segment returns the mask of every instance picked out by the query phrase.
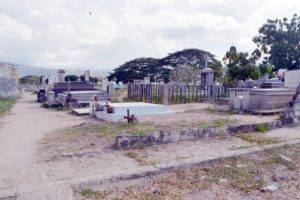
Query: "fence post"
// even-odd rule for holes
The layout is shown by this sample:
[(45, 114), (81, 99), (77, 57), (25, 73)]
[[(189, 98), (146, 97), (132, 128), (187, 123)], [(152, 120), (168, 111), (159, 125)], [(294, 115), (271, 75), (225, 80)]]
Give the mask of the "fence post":
[(164, 105), (168, 105), (169, 93), (168, 95), (169, 89), (169, 84), (164, 84), (163, 88), (163, 92), (164, 102), (163, 101)]

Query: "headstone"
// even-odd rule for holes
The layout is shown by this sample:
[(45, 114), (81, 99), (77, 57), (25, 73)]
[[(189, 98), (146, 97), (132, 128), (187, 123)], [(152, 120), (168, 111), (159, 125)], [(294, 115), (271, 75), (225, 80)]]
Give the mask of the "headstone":
[(112, 81), (111, 80), (108, 84), (107, 89), (107, 93), (109, 97), (113, 97), (114, 93), (114, 85)]
[(57, 82), (65, 82), (65, 70), (63, 69), (59, 69), (58, 72)]
[(20, 93), (18, 86), (19, 86), (19, 79), (17, 69), (17, 67), (13, 65), (5, 63), (0, 63), (0, 97), (10, 98), (14, 98), (19, 97)]
[(157, 79), (158, 84), (163, 85), (164, 85), (165, 81), (164, 83), (164, 79)]
[(107, 90), (108, 82), (107, 78), (106, 77), (102, 79), (101, 84), (102, 90), (106, 91)]
[(147, 75), (149, 76), (144, 77), (144, 84), (150, 84), (150, 75)]
[(85, 81), (90, 81), (90, 74), (89, 70), (87, 70), (84, 75), (85, 75)]

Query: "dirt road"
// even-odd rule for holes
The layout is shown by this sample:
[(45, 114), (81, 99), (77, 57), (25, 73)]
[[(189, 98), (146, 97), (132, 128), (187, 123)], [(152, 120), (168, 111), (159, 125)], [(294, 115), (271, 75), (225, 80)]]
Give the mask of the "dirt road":
[(0, 119), (0, 177), (0, 190), (7, 189), (30, 183), (38, 182), (41, 180), (46, 178), (39, 168), (36, 167), (37, 163), (36, 164), (37, 141), (46, 134), (60, 128), (71, 126), (81, 123), (83, 119), (60, 112), (52, 111), (48, 111), (40, 107), (40, 105), (34, 101), (34, 96), (26, 92), (21, 99), (16, 104), (11, 111), (4, 117)]

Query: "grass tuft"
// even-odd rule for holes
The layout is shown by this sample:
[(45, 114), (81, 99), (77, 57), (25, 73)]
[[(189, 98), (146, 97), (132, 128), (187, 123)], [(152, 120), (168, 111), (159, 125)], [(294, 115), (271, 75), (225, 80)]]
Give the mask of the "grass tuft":
[(0, 96), (0, 116), (4, 114), (10, 110), (14, 104), (15, 102), (15, 100), (13, 99), (5, 98), (1, 98)]
[(247, 134), (238, 134), (235, 136), (243, 140), (251, 143), (255, 143), (263, 145), (274, 144), (281, 142), (276, 138), (272, 138), (268, 137), (258, 136)]
[(257, 124), (255, 128), (256, 131), (258, 132), (262, 132), (263, 133), (268, 131), (269, 130), (267, 126), (266, 128), (266, 125), (262, 124)]

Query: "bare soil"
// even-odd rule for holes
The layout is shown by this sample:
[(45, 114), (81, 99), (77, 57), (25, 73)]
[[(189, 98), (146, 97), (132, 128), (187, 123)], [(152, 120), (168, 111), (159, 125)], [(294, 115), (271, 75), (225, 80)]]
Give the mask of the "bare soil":
[[(42, 108), (39, 104), (35, 102), (36, 97), (28, 93), (24, 93), (22, 98), (15, 104), (10, 113), (0, 119), (0, 190), (0, 200), (3, 196), (16, 195), (20, 199), (72, 199), (71, 185), (79, 183), (89, 177), (96, 177), (100, 179), (110, 178), (117, 175), (130, 174), (140, 170), (156, 169), (160, 167), (173, 166), (185, 162), (202, 161), (249, 152), (258, 148), (257, 144), (233, 137), (218, 138), (200, 141), (196, 141), (175, 143), (131, 151), (116, 151), (111, 148), (113, 138), (97, 134), (99, 130), (87, 129), (82, 129), (85, 125), (94, 124), (104, 124), (87, 117), (78, 117), (65, 112)], [(281, 139), (283, 134), (287, 133), (287, 141), (296, 141), (299, 137), (300, 127), (281, 129), (274, 134)], [(267, 137), (274, 137), (272, 131), (264, 135)], [(66, 134), (62, 131), (67, 130), (72, 130)], [(221, 115), (212, 113), (213, 115), (225, 117)], [(205, 115), (208, 120), (210, 115)]]
[[(194, 167), (190, 169), (178, 170), (162, 175), (139, 179), (125, 181), (82, 189), (76, 193), (76, 198), (81, 200), (92, 199), (165, 199), (197, 199), (201, 200), (220, 199), (300, 199), (300, 195), (299, 191), (300, 187), (300, 144), (276, 148), (247, 156), (243, 156), (226, 159), (205, 167)], [(266, 188), (271, 186), (275, 188), (273, 190)]]
[[(142, 122), (146, 122), (147, 121), (152, 122), (158, 124), (170, 124), (168, 125), (179, 123), (207, 122), (211, 122), (217, 119), (228, 119), (235, 122), (237, 124), (263, 123), (273, 121), (280, 117), (277, 115), (260, 115), (238, 114), (234, 114), (226, 111), (230, 109), (226, 106), (221, 106), (215, 105), (208, 103), (191, 103), (187, 104), (169, 105), (168, 108), (169, 111), (173, 111), (177, 114), (171, 114), (167, 116), (160, 116), (140, 117), (138, 120)], [(219, 112), (223, 110), (225, 112)]]

